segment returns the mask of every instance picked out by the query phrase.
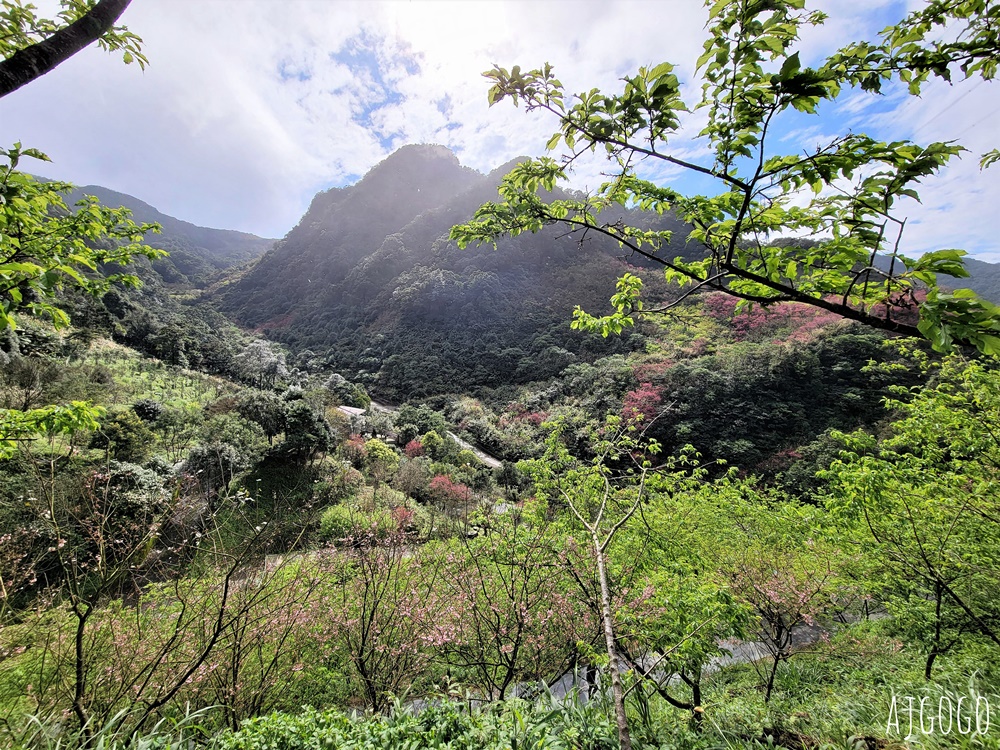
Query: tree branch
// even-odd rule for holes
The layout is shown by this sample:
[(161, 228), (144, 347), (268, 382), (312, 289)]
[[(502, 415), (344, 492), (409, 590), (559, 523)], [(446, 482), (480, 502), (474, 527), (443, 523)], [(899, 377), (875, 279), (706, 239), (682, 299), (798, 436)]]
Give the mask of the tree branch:
[(10, 57), (0, 63), (0, 97), (7, 95), (48, 72), (107, 33), (129, 5), (132, 0), (101, 0), (92, 9), (74, 22), (46, 39), (16, 52)]

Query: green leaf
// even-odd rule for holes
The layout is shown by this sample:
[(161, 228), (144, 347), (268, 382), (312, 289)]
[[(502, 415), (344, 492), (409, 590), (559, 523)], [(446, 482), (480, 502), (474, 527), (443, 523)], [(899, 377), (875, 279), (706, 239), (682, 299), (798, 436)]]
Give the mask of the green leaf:
[(1000, 357), (1000, 337), (993, 335), (985, 334), (978, 337), (977, 344), (980, 351), (990, 356)]
[(713, 19), (719, 16), (726, 7), (731, 4), (732, 0), (718, 0), (710, 7), (708, 15), (709, 20)]
[[(928, 286), (928, 301), (921, 304), (920, 329), (939, 350), (957, 340), (970, 345), (981, 335), (1000, 335), (1000, 315), (981, 300), (957, 295), (933, 297), (939, 274), (967, 277), (960, 251), (933, 252), (873, 285), (857, 277), (873, 255), (887, 252), (886, 226), (900, 198), (919, 199), (917, 185), (962, 151), (955, 143), (919, 144), (904, 140), (882, 142), (848, 130), (811, 154), (784, 153), (772, 117), (788, 109), (814, 115), (820, 104), (855, 86), (877, 91), (903, 60), (911, 84), (926, 81), (932, 63), (941, 78), (956, 60), (923, 41), (930, 31), (941, 32), (952, 22), (960, 38), (978, 11), (960, 2), (963, 11), (942, 10), (939, 0), (928, 3), (941, 11), (941, 29), (925, 19), (910, 28), (904, 23), (886, 30), (885, 44), (858, 43), (838, 52), (817, 68), (804, 68), (795, 48), (807, 26), (822, 23), (823, 14), (805, 11), (802, 0), (711, 1), (708, 35), (696, 64), (705, 78), (700, 104), (705, 120), (696, 149), (675, 150), (670, 138), (684, 125), (673, 65), (667, 62), (626, 75), (617, 91), (588, 90), (577, 94), (568, 110), (550, 99), (550, 66), (532, 72), (492, 70), (490, 101), (521, 96), (530, 110), (546, 109), (560, 117), (561, 131), (547, 140), (547, 151), (565, 145), (569, 164), (586, 150), (606, 150), (612, 172), (598, 193), (583, 200), (542, 202), (535, 192), (553, 188), (566, 174), (521, 169), (499, 189), (503, 200), (451, 235), (462, 245), (540, 229), (552, 223), (571, 222), (572, 229), (601, 230), (629, 249), (656, 252), (670, 241), (630, 211), (672, 211), (691, 227), (687, 239), (696, 260), (674, 259), (665, 269), (666, 280), (689, 285), (710, 278), (733, 294), (758, 301), (795, 299), (807, 303), (853, 304), (849, 314), (884, 328), (877, 306), (887, 299), (911, 299), (915, 286)], [(574, 326), (608, 335), (623, 329), (630, 317), (642, 314), (638, 291), (620, 285), (612, 298), (614, 314), (600, 318), (575, 313)], [(683, 196), (636, 175), (658, 159), (670, 168), (688, 169), (712, 184), (703, 195)], [(820, 239), (810, 248), (770, 247), (768, 237), (807, 236)], [(833, 191), (827, 188), (848, 181), (854, 185)], [(614, 218), (600, 214), (614, 206)], [(964, 41), (953, 49), (970, 50)]]
[(9, 263), (0, 264), (0, 278), (14, 278), (8, 274), (18, 274), (30, 276), (38, 276), (45, 270), (37, 264), (25, 262), (11, 262)]
[[(761, 37), (760, 42), (766, 47), (776, 54), (781, 54), (784, 50), (784, 45), (781, 40), (773, 36), (768, 35)], [(783, 67), (782, 72), (785, 71)]]

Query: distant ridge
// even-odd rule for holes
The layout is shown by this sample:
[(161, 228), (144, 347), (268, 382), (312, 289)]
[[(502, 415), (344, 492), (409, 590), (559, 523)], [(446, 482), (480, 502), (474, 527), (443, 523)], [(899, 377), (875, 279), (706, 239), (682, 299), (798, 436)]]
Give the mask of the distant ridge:
[(87, 185), (74, 188), (66, 197), (67, 205), (73, 205), (85, 195), (95, 196), (103, 205), (114, 208), (124, 207), (130, 210), (135, 221), (141, 223), (156, 222), (162, 226), (162, 234), (147, 234), (145, 241), (151, 246), (169, 251), (170, 257), (153, 262), (153, 269), (168, 283), (180, 283), (201, 286), (220, 271), (260, 257), (276, 241), (240, 231), (202, 227), (168, 215), (136, 197), (97, 185)]
[(939, 277), (939, 283), (948, 288), (967, 288), (971, 289), (984, 298), (996, 304), (1000, 304), (1000, 264), (987, 262), (972, 258), (965, 258), (965, 265), (970, 274), (970, 278), (964, 279), (956, 279), (949, 277)]

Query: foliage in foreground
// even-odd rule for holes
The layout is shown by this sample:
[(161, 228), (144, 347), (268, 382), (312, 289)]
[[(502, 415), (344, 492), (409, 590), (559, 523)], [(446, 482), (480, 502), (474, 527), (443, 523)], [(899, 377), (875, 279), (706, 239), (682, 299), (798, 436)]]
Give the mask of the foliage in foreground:
[(479, 710), (469, 710), (463, 703), (446, 700), (430, 704), (416, 712), (409, 712), (398, 704), (391, 715), (357, 719), (335, 711), (321, 712), (309, 709), (298, 715), (274, 714), (247, 722), (239, 732), (222, 737), (216, 744), (217, 750), (312, 750), (326, 747), (441, 748), (464, 750), (523, 747), (550, 748), (610, 749), (617, 745), (616, 733), (611, 717), (596, 704), (582, 707), (553, 701), (534, 703), (513, 699)]
[[(797, 740), (809, 747), (837, 748), (892, 747), (905, 741), (909, 727), (904, 713), (897, 726), (892, 719), (893, 697), (898, 708), (910, 696), (929, 705), (957, 705), (958, 699), (979, 697), (995, 707), (1000, 701), (997, 670), (978, 671), (984, 654), (974, 645), (962, 651), (934, 682), (923, 680), (921, 657), (895, 640), (891, 622), (863, 622), (806, 651), (778, 680), (774, 701), (767, 704), (758, 688), (758, 675), (750, 665), (738, 665), (715, 673), (707, 683), (706, 706), (712, 717), (698, 729), (663, 704), (633, 696), (629, 706), (635, 744), (639, 747), (674, 749), (792, 747)], [(486, 704), (443, 698), (418, 707), (396, 704), (391, 714), (380, 716), (348, 716), (342, 712), (305, 709), (296, 714), (276, 713), (245, 722), (238, 731), (217, 736), (213, 746), (217, 750), (311, 750), (325, 747), (434, 748), (618, 748), (613, 711), (607, 695), (596, 693), (587, 700), (573, 691), (563, 700), (546, 693), (534, 701), (517, 698)], [(921, 748), (967, 747), (1000, 748), (1000, 733), (995, 725), (983, 732), (931, 731), (920, 736)]]
[[(940, 171), (964, 149), (953, 141), (923, 145), (904, 140), (881, 141), (864, 133), (847, 132), (819, 143), (814, 154), (780, 153), (773, 132), (789, 116), (813, 115), (855, 84), (874, 90), (891, 74), (878, 68), (887, 55), (915, 93), (928, 70), (947, 78), (949, 67), (961, 62), (964, 75), (992, 77), (998, 59), (993, 32), (985, 31), (996, 11), (982, 3), (957, 3), (935, 9), (930, 20), (906, 19), (890, 29), (889, 51), (879, 58), (868, 45), (856, 45), (810, 68), (800, 61), (800, 38), (827, 19), (823, 12), (806, 10), (804, 0), (723, 0), (708, 4), (708, 37), (696, 65), (703, 82), (701, 99), (688, 103), (674, 64), (663, 62), (625, 78), (622, 93), (605, 94), (595, 89), (570, 96), (548, 63), (535, 70), (496, 67), (484, 74), (493, 84), (488, 93), (490, 106), (506, 99), (553, 116), (559, 127), (546, 145), (550, 151), (564, 146), (568, 153), (561, 162), (548, 157), (522, 161), (506, 175), (499, 186), (500, 202), (484, 202), (471, 221), (453, 227), (450, 237), (464, 248), (558, 224), (581, 236), (605, 235), (632, 253), (664, 268), (666, 279), (690, 289), (668, 304), (652, 310), (642, 299), (643, 280), (630, 272), (619, 277), (610, 315), (594, 316), (576, 307), (574, 327), (603, 334), (620, 333), (649, 311), (662, 312), (696, 291), (717, 290), (741, 299), (743, 306), (799, 302), (887, 331), (928, 338), (938, 351), (948, 351), (955, 342), (1000, 355), (1000, 318), (997, 307), (965, 288), (952, 293), (938, 287), (938, 274), (966, 279), (962, 250), (942, 249), (915, 258), (903, 255), (905, 220), (897, 213), (904, 198), (918, 199), (917, 184)], [(567, 179), (570, 167), (583, 153), (601, 150), (611, 164), (610, 178), (591, 195), (562, 199), (550, 192)], [(690, 226), (687, 238), (698, 258), (667, 257), (673, 232), (619, 219), (614, 213), (625, 206), (676, 215)], [(712, 180), (715, 188), (704, 195), (686, 195), (647, 178), (650, 163)], [(931, 66), (920, 48), (928, 29), (951, 20), (956, 34), (973, 33), (978, 60), (970, 65), (967, 44), (937, 46)], [(688, 124), (700, 127), (694, 158), (676, 142)], [(810, 238), (791, 243), (775, 241), (788, 233)], [(706, 125), (692, 123), (695, 110), (704, 110)]]
[[(803, 747), (856, 750), (860, 747), (894, 748), (913, 743), (905, 713), (898, 714), (908, 697), (936, 707), (980, 698), (990, 703), (994, 722), (983, 733), (933, 730), (919, 736), (919, 747), (931, 749), (961, 747), (995, 750), (1000, 746), (1000, 733), (995, 722), (995, 707), (1000, 704), (1000, 674), (980, 644), (973, 643), (958, 651), (932, 682), (924, 681), (922, 657), (896, 639), (897, 628), (890, 619), (855, 624), (806, 650), (779, 675), (773, 700), (764, 703), (757, 672), (749, 665), (735, 665), (712, 674), (706, 683), (705, 704), (709, 717), (698, 730), (684, 717), (663, 704), (634, 693), (628, 705), (636, 747), (687, 750), (728, 748)], [(276, 712), (246, 720), (239, 727), (213, 734), (209, 727), (217, 726), (212, 709), (186, 714), (133, 735), (120, 729), (128, 723), (115, 716), (92, 736), (108, 750), (129, 746), (145, 748), (186, 747), (191, 739), (213, 750), (318, 750), (322, 748), (406, 750), (421, 748), (539, 748), (617, 749), (614, 719), (608, 696), (601, 693), (571, 693), (563, 700), (546, 693), (535, 699), (514, 698), (485, 704), (452, 690), (427, 701), (405, 704), (397, 701), (383, 714), (361, 714), (305, 707), (296, 711)], [(23, 735), (12, 742), (15, 750), (69, 748), (78, 737), (53, 722), (34, 721)], [(893, 721), (892, 705), (896, 698), (898, 725)]]
[[(927, 651), (926, 674), (929, 680), (935, 660), (961, 641), (966, 633), (977, 633), (1000, 647), (1000, 604), (995, 591), (1000, 570), (1000, 496), (997, 491), (1000, 442), (996, 429), (1000, 415), (1000, 378), (991, 366), (954, 357), (933, 365), (936, 380), (907, 401), (895, 399), (887, 403), (898, 415), (887, 434), (876, 437), (861, 431), (839, 437), (846, 448), (830, 468), (830, 509), (846, 523), (855, 525), (854, 538), (866, 548), (866, 555), (880, 562), (869, 578), (869, 585), (882, 587), (878, 594), (902, 621), (912, 623), (907, 641), (923, 643)], [(899, 388), (896, 393), (906, 399), (912, 395)]]

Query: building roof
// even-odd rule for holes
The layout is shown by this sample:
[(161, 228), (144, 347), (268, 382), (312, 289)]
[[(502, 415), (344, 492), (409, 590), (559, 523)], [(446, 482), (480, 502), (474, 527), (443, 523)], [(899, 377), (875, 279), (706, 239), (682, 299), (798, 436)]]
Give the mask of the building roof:
[(345, 406), (338, 406), (337, 409), (349, 416), (363, 416), (366, 410), (362, 408), (353, 407)]

